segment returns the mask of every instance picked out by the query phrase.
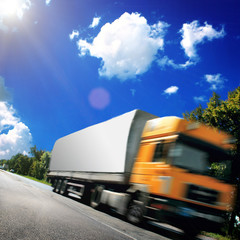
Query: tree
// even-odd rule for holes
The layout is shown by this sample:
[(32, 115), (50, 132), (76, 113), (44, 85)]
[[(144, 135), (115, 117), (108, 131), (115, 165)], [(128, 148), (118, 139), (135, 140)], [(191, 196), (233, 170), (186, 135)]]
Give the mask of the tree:
[(30, 169), (29, 175), (34, 177), (40, 180), (42, 180), (45, 176), (46, 170), (42, 162), (36, 161), (34, 161)]
[(18, 159), (17, 161), (18, 163), (19, 168), (18, 169), (17, 173), (24, 175), (27, 175), (29, 171), (29, 169), (32, 163), (31, 159), (27, 156), (25, 155), (21, 155)]
[(224, 101), (219, 98), (221, 97), (214, 92), (212, 97), (207, 104), (207, 108), (203, 109), (201, 105), (194, 110), (193, 111), (184, 113), (183, 116), (185, 119), (198, 121), (207, 125), (212, 126), (229, 133), (235, 137), (236, 141), (235, 147), (233, 150), (234, 157), (233, 168), (234, 172), (233, 173), (233, 177), (235, 178), (237, 186), (237, 201), (235, 209), (232, 214), (229, 226), (229, 233), (232, 233), (233, 228), (234, 224), (235, 216), (240, 213), (239, 205), (240, 201), (240, 196), (239, 192), (240, 192), (239, 186), (240, 172), (240, 86), (233, 91), (228, 93), (228, 99)]
[(8, 161), (9, 169), (14, 169), (15, 172), (19, 174), (26, 175), (28, 174), (30, 167), (32, 163), (32, 159), (25, 155), (19, 153), (14, 156)]
[(9, 167), (9, 169), (14, 169), (15, 172), (18, 172), (20, 168), (19, 160), (18, 160), (22, 155), (23, 154), (19, 153), (15, 155), (11, 157), (12, 158), (8, 161)]
[(37, 150), (36, 144), (35, 146), (30, 148), (30, 153), (33, 157), (35, 161), (36, 160), (40, 162), (41, 161), (41, 157), (44, 153), (44, 150)]
[(49, 168), (50, 161), (51, 157), (51, 153), (47, 151), (48, 152), (44, 152), (44, 153), (41, 157), (41, 162), (43, 163), (46, 170)]
[[(47, 172), (48, 170), (51, 157), (51, 153), (43, 150), (38, 150), (36, 146), (35, 146), (30, 149), (30, 153), (32, 157), (19, 153), (14, 156), (8, 161), (9, 169), (14, 169), (15, 172), (19, 174), (25, 175), (29, 175), (36, 178), (41, 180), (45, 178), (46, 178)], [(0, 163), (3, 162), (2, 160)]]

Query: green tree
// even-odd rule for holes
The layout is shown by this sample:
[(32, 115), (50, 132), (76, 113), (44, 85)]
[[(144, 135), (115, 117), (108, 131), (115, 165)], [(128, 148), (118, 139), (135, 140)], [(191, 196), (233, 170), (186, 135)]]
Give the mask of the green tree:
[(30, 167), (28, 175), (32, 177), (35, 177), (36, 173), (36, 169), (35, 171), (36, 167), (37, 161), (32, 161), (32, 163)]
[(37, 149), (35, 145), (32, 149), (31, 147), (31, 154), (33, 155), (32, 160), (32, 164), (29, 170), (29, 175), (38, 179), (43, 179), (46, 177), (48, 169), (51, 156), (51, 153), (46, 151), (41, 150), (37, 150)]
[[(8, 161), (9, 169), (14, 169), (15, 172), (19, 174), (25, 175), (29, 175), (36, 178), (41, 180), (42, 179), (46, 178), (47, 173), (49, 166), (51, 155), (51, 153), (43, 150), (38, 150), (36, 146), (35, 146), (30, 149), (30, 152), (31, 156), (27, 156), (19, 153), (15, 155)], [(1, 164), (3, 161), (0, 162)]]
[(34, 161), (31, 167), (30, 174), (30, 176), (32, 176), (40, 180), (42, 180), (44, 178), (46, 170), (42, 162)]
[(19, 174), (26, 175), (28, 174), (30, 167), (32, 163), (32, 159), (25, 155), (19, 153), (14, 156), (8, 161), (9, 169), (14, 169), (15, 172)]
[(46, 170), (49, 168), (50, 161), (51, 157), (51, 153), (47, 151), (45, 152), (44, 153), (41, 157), (41, 162), (43, 163)]
[(28, 175), (29, 170), (32, 163), (32, 161), (29, 157), (25, 155), (20, 155), (22, 156), (19, 156), (18, 160), (17, 160), (19, 168), (18, 169), (17, 173), (24, 175)]
[[(219, 129), (227, 132), (234, 136), (236, 140), (235, 148), (233, 150), (234, 155), (233, 170), (233, 175), (236, 181), (238, 191), (237, 192), (237, 200), (236, 207), (231, 217), (229, 228), (229, 233), (232, 233), (233, 228), (234, 224), (235, 216), (240, 213), (239, 205), (240, 201), (239, 187), (240, 171), (240, 86), (233, 91), (228, 93), (228, 99), (224, 101), (220, 99), (220, 96), (214, 93), (207, 104), (207, 108), (203, 109), (201, 105), (192, 111), (184, 113), (183, 117), (188, 120), (193, 120), (198, 121), (207, 125), (215, 127)], [(217, 174), (221, 174), (220, 172)]]
[(8, 161), (9, 165), (9, 169), (14, 169), (15, 172), (18, 172), (20, 167), (19, 162), (19, 160), (18, 159), (23, 155), (20, 153), (17, 154), (11, 157), (12, 158)]
[(36, 146), (35, 144), (35, 146), (30, 148), (30, 154), (33, 156), (34, 160), (41, 162), (39, 161), (41, 161), (41, 157), (44, 153), (44, 150), (38, 150)]

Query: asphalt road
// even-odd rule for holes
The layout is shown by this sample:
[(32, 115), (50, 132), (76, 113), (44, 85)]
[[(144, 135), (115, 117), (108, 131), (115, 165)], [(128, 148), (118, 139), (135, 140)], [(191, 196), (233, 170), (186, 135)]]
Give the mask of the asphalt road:
[(154, 240), (181, 239), (181, 233), (150, 225), (144, 229), (135, 226), (124, 221), (119, 218), (106, 213), (95, 210), (72, 199), (62, 196), (51, 191), (51, 187), (32, 181), (8, 172), (0, 171), (0, 240), (16, 239), (27, 240), (33, 240), (67, 239), (72, 240), (76, 239), (83, 240), (91, 240), (95, 239), (100, 240), (124, 240)]

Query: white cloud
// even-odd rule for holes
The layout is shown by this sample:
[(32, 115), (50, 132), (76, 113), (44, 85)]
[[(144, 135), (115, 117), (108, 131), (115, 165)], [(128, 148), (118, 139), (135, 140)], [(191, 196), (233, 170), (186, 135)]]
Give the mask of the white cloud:
[(4, 80), (0, 75), (0, 102), (3, 101), (9, 101), (11, 98), (11, 96), (5, 85)]
[(134, 78), (138, 75), (145, 73), (150, 67), (153, 61), (156, 60), (156, 56), (159, 50), (163, 50), (164, 40), (163, 38), (165, 34), (168, 24), (164, 22), (159, 22), (153, 25), (149, 25), (146, 19), (138, 13), (134, 13), (130, 14), (126, 12), (112, 23), (106, 23), (101, 29), (98, 35), (93, 39), (92, 43), (87, 42), (87, 40), (81, 39), (78, 41), (79, 55), (83, 56), (87, 54), (94, 57), (100, 58), (102, 61), (99, 70), (99, 75), (109, 78), (116, 77), (123, 81), (130, 78)]
[(90, 26), (89, 24), (89, 28), (94, 28), (98, 26), (100, 22), (101, 18), (102, 17), (94, 17), (92, 22)]
[(206, 21), (204, 26), (199, 26), (199, 22), (198, 21), (194, 21), (189, 24), (187, 23), (183, 24), (183, 26), (180, 32), (182, 35), (182, 40), (180, 44), (184, 50), (186, 55), (191, 59), (197, 60), (198, 58), (196, 47), (198, 44), (203, 43), (207, 40), (210, 41), (216, 38), (220, 38), (224, 37), (225, 33), (224, 29), (223, 28), (219, 31), (215, 30), (212, 25), (208, 25)]
[(172, 86), (170, 87), (165, 90), (164, 91), (165, 94), (169, 94), (169, 95), (177, 93), (177, 92), (179, 88), (176, 86)]
[(75, 39), (74, 38), (79, 36), (79, 31), (75, 30), (73, 30), (71, 34), (69, 34), (70, 41), (71, 40)]
[(23, 153), (29, 151), (29, 150), (31, 146), (32, 137), (29, 128), (22, 122), (21, 122), (19, 118), (15, 116), (15, 111), (13, 107), (5, 102), (0, 102), (0, 150), (1, 148), (0, 155), (0, 159), (9, 159), (14, 155), (18, 153)]
[(174, 61), (173, 60), (168, 58), (168, 56), (165, 56), (157, 60), (158, 65), (163, 69), (167, 66), (173, 67), (175, 69), (185, 69), (190, 66), (193, 65), (197, 64), (196, 63), (190, 60), (187, 61), (183, 64), (178, 64), (174, 63)]
[(195, 96), (194, 99), (194, 101), (198, 103), (201, 102), (206, 102), (207, 100), (205, 96), (197, 96), (199, 97)]
[(11, 98), (10, 94), (6, 88), (4, 83), (4, 79), (0, 76), (0, 159), (10, 159), (14, 154), (28, 152), (31, 146), (32, 137), (29, 128), (17, 117), (13, 106), (7, 103)]
[(49, 5), (51, 1), (52, 0), (46, 0), (46, 5)]
[(224, 84), (224, 83), (226, 80), (221, 74), (217, 74), (213, 75), (209, 74), (206, 74), (204, 77), (206, 81), (210, 84), (210, 89), (214, 91), (218, 90), (219, 89), (223, 88)]

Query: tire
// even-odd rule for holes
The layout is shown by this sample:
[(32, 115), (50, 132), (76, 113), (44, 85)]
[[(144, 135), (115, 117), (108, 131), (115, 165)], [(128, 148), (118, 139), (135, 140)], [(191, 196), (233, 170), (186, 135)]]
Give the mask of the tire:
[(61, 185), (59, 193), (62, 195), (66, 196), (67, 194), (67, 180), (64, 180)]
[(54, 179), (52, 187), (53, 187), (53, 192), (56, 192), (56, 188), (58, 180), (56, 179)]
[(126, 215), (127, 220), (131, 223), (135, 225), (141, 225), (143, 223), (144, 209), (145, 208), (143, 203), (141, 202), (136, 200), (132, 200), (129, 205)]
[(101, 203), (101, 199), (102, 193), (104, 189), (104, 187), (102, 186), (96, 186), (94, 190), (91, 195), (90, 206), (96, 209), (100, 207)]
[(82, 197), (81, 195), (81, 199), (80, 202), (86, 205), (90, 205), (91, 197), (91, 186), (90, 184), (86, 184), (84, 187), (84, 192)]
[(62, 181), (60, 178), (57, 182), (56, 187), (55, 193), (56, 191), (56, 193), (60, 193), (61, 185), (62, 185)]

